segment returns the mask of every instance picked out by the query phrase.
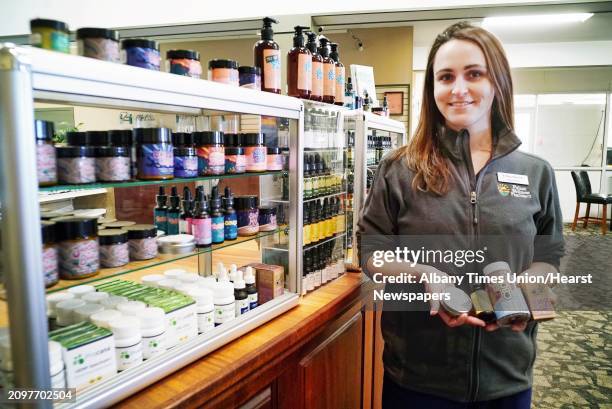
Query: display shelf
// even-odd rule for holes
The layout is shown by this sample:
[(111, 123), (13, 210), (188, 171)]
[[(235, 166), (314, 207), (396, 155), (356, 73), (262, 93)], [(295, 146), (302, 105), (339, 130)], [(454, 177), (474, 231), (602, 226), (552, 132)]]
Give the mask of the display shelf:
[(104, 188), (87, 188), (83, 187), (77, 190), (73, 189), (45, 190), (41, 188), (39, 194), (39, 203), (41, 204), (74, 199), (80, 197), (84, 197), (107, 193), (107, 190)]
[(184, 254), (158, 254), (158, 256), (149, 260), (133, 261), (124, 266), (115, 268), (101, 268), (97, 275), (87, 278), (75, 280), (61, 280), (55, 285), (47, 289), (47, 293), (51, 293), (64, 290), (79, 285), (86, 284), (124, 275), (134, 272), (174, 262), (183, 259), (239, 245), (249, 241), (256, 240), (276, 234), (284, 231), (285, 227), (283, 226), (273, 231), (265, 232), (261, 232), (256, 235), (245, 237), (240, 237), (235, 240), (228, 241), (205, 248), (197, 248), (192, 252)]
[(289, 173), (285, 171), (268, 171), (264, 172), (235, 174), (229, 174), (191, 178), (176, 178), (164, 180), (134, 180), (122, 182), (102, 183), (95, 183), (83, 185), (59, 185), (44, 187), (40, 187), (39, 191), (45, 192), (62, 191), (78, 190), (127, 187), (134, 187), (152, 185), (163, 185), (183, 183), (190, 183), (202, 181), (206, 181), (224, 179), (231, 179), (242, 178), (252, 176), (254, 177), (270, 175), (277, 176), (284, 176)]
[(344, 191), (336, 193), (322, 196), (318, 196), (313, 198), (304, 199), (304, 201), (302, 202), (306, 203), (317, 200), (329, 199), (330, 198), (344, 195), (347, 193)]

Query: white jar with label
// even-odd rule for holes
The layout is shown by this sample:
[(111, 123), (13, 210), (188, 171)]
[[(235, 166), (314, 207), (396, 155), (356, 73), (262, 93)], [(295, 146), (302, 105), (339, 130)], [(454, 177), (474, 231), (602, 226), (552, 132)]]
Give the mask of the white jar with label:
[(149, 307), (139, 312), (137, 316), (140, 321), (140, 325), (142, 338), (143, 357), (145, 360), (165, 351), (166, 349), (166, 318), (163, 309), (156, 307)]
[(217, 326), (235, 319), (235, 305), (234, 288), (231, 282), (227, 281), (217, 283), (212, 287), (214, 306), (215, 310), (214, 315), (214, 320), (215, 326)]
[(50, 368), (51, 384), (51, 388), (66, 388), (65, 370), (65, 366), (62, 357), (62, 349), (61, 345), (57, 342), (53, 341), (49, 341), (49, 352)]
[(56, 307), (59, 302), (75, 298), (74, 295), (67, 292), (59, 292), (57, 293), (53, 293), (46, 296), (47, 312), (48, 317), (50, 321), (50, 329), (54, 329), (56, 325), (57, 313)]
[(143, 359), (142, 337), (140, 327), (140, 320), (135, 317), (128, 316), (114, 321), (110, 323), (110, 328), (113, 333), (115, 341), (116, 359), (118, 371), (123, 371), (140, 364)]
[(197, 287), (186, 293), (196, 301), (196, 307), (198, 327), (198, 333), (206, 333), (214, 329), (215, 323), (215, 307), (213, 299), (213, 294), (211, 290), (206, 288)]

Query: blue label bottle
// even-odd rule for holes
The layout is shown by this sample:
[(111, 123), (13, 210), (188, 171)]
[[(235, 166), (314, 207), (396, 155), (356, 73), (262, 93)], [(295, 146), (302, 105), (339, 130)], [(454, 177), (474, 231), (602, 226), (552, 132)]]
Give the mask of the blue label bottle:
[(236, 212), (233, 206), (233, 197), (230, 188), (226, 186), (223, 199), (225, 211), (224, 214), (224, 234), (226, 240), (234, 240), (238, 237), (237, 218)]

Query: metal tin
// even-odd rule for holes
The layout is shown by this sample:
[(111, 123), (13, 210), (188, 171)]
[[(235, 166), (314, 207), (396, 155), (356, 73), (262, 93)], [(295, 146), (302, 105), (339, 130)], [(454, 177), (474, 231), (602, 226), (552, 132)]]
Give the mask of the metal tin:
[(186, 254), (195, 251), (195, 240), (194, 236), (185, 234), (180, 234), (178, 235), (166, 236), (158, 239), (158, 244), (159, 252), (165, 254)]
[(469, 296), (465, 292), (458, 288), (450, 286), (452, 287), (448, 287), (444, 290), (449, 296), (449, 300), (443, 299), (440, 302), (442, 306), (451, 316), (455, 317), (460, 315), (464, 313), (468, 313), (472, 308), (472, 302)]

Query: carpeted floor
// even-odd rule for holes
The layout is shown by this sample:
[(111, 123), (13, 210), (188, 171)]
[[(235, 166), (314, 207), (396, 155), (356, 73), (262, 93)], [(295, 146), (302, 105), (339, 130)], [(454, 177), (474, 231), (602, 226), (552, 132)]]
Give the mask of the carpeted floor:
[[(612, 232), (602, 236), (598, 226), (592, 225), (585, 229), (579, 226), (574, 233), (568, 224), (564, 230), (566, 241), (574, 254), (565, 263), (570, 269), (580, 268), (587, 272), (592, 268), (599, 269), (598, 276), (605, 285), (597, 286), (595, 299), (608, 299), (604, 308), (567, 308), (558, 312), (558, 316), (555, 320), (543, 323), (539, 326), (538, 343), (538, 355), (534, 369), (533, 408), (612, 408), (612, 312), (609, 307), (612, 296), (610, 281), (612, 274)], [(564, 294), (562, 288), (560, 298), (571, 294)]]

